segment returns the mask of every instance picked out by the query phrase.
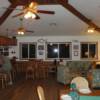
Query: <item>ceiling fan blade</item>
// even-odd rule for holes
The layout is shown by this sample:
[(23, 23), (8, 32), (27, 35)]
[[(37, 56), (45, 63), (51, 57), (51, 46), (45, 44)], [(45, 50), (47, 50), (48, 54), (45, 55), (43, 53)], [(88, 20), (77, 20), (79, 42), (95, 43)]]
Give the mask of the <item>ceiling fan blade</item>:
[(95, 28), (96, 31), (100, 31), (100, 28)]
[(34, 31), (30, 30), (25, 30), (27, 31), (25, 32), (34, 33)]
[(35, 19), (37, 20), (41, 18), (36, 14), (35, 13), (36, 17)]
[(13, 16), (12, 17), (14, 18), (20, 16), (24, 14), (24, 12), (22, 12), (17, 14)]
[(52, 11), (41, 10), (36, 11), (39, 13), (50, 14), (56, 14), (54, 13), (56, 12)]

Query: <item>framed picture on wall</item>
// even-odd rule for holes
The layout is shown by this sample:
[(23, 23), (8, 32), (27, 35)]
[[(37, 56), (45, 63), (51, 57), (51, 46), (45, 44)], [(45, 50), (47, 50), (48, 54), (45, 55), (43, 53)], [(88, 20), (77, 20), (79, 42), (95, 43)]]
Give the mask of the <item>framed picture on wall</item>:
[(74, 56), (78, 56), (78, 51), (74, 51)]
[(43, 51), (40, 50), (39, 53), (39, 55), (43, 55)]
[(73, 44), (73, 49), (76, 50), (80, 49), (79, 48), (79, 45), (75, 44), (74, 46)]
[(38, 50), (44, 50), (44, 45), (39, 45), (38, 48)]

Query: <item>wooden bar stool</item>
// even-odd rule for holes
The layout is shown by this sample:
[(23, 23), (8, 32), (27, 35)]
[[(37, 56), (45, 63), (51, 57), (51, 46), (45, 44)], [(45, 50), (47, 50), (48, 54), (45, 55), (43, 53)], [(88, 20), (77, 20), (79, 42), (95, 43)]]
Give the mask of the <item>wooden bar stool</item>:
[(5, 73), (0, 73), (0, 79), (2, 86), (2, 88), (5, 88), (7, 85), (7, 76), (9, 76)]
[(45, 64), (41, 64), (39, 67), (38, 72), (39, 70), (39, 77), (42, 78), (46, 79), (48, 76), (48, 68)]
[(26, 70), (26, 79), (30, 79), (28, 78), (34, 79), (34, 68), (32, 66), (28, 66)]

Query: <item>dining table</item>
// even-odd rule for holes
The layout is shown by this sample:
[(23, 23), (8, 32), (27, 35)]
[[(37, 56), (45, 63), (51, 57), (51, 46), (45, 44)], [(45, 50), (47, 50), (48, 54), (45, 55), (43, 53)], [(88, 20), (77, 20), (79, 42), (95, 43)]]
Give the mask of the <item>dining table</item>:
[[(99, 96), (100, 98), (100, 89), (91, 89), (91, 93), (87, 93), (86, 95), (86, 93), (82, 93), (78, 92), (79, 95), (82, 96)], [(66, 95), (70, 92), (70, 89), (63, 89), (59, 90), (59, 100), (61, 100), (61, 96)]]

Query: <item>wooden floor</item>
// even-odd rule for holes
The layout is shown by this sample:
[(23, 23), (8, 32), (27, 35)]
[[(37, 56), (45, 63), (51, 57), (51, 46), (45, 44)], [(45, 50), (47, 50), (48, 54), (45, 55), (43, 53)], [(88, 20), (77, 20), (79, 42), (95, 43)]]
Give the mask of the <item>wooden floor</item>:
[(5, 89), (1, 89), (0, 87), (0, 100), (39, 100), (38, 97), (36, 89), (37, 86), (39, 85), (43, 86), (45, 92), (46, 100), (58, 100), (58, 94), (59, 90), (64, 88), (64, 85), (61, 84), (57, 82), (55, 77), (49, 77), (49, 78), (45, 80), (41, 79), (35, 80), (24, 80), (26, 79), (22, 80), (24, 79), (18, 81), (18, 80), (11, 86), (10, 86)]
[[(38, 98), (37, 91), (36, 89), (38, 85), (41, 85), (44, 89), (46, 100), (59, 100), (58, 97), (59, 99), (59, 95), (60, 91), (59, 93), (60, 90), (64, 90), (69, 87), (68, 85), (64, 86), (64, 85), (59, 83), (56, 81), (56, 77), (54, 76), (55, 75), (51, 76), (47, 79), (30, 80), (23, 79), (21, 78), (22, 79), (17, 79), (13, 84), (13, 85), (6, 87), (8, 88), (2, 89), (0, 87), (0, 100), (39, 100)], [(100, 94), (100, 91), (99, 92)]]

